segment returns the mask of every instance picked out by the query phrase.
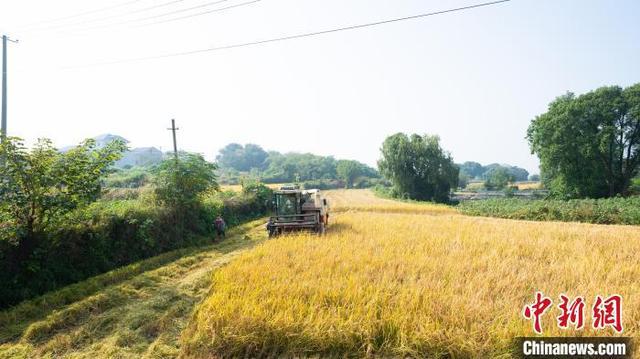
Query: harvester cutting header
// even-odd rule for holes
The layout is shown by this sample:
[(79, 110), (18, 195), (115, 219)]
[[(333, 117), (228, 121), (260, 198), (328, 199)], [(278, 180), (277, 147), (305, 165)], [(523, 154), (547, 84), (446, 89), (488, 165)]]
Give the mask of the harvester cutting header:
[(309, 230), (319, 234), (324, 234), (329, 221), (328, 205), (327, 200), (322, 196), (320, 191), (316, 189), (306, 190), (301, 190), (295, 187), (283, 187), (279, 190), (275, 191), (272, 203), (273, 209), (273, 215), (271, 216), (267, 225), (267, 229), (270, 237), (279, 235), (288, 232)]

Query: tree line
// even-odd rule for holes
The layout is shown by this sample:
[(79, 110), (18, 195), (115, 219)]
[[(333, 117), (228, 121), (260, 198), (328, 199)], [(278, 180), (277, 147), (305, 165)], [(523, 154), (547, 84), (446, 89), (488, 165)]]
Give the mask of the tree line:
[(266, 151), (260, 146), (253, 144), (242, 145), (232, 142), (220, 150), (216, 160), (220, 167), (221, 181), (232, 184), (240, 182), (243, 177), (257, 179), (265, 183), (280, 183), (309, 182), (313, 184), (322, 184), (322, 181), (339, 181), (341, 186), (349, 188), (354, 187), (367, 187), (372, 181), (380, 177), (377, 171), (369, 166), (360, 162), (352, 160), (338, 160), (330, 156), (321, 156), (308, 153), (281, 153), (274, 151)]

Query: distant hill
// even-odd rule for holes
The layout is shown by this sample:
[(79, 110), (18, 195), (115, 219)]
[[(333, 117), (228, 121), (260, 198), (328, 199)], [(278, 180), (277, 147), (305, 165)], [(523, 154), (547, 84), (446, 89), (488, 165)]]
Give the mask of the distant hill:
[[(154, 147), (145, 147), (141, 148), (134, 148), (124, 153), (122, 158), (115, 163), (115, 167), (121, 168), (127, 166), (151, 166), (160, 163), (163, 159), (164, 155), (160, 150)], [(93, 138), (96, 142), (96, 147), (101, 148), (113, 141), (120, 140), (128, 144), (130, 142), (122, 136), (110, 134), (103, 134)], [(65, 152), (74, 147), (72, 146), (67, 146), (60, 149), (61, 152)]]
[(147, 147), (143, 148), (136, 148), (126, 152), (120, 160), (116, 162), (115, 167), (135, 166), (151, 166), (160, 163), (163, 159), (163, 153), (158, 149), (154, 147)]
[(123, 137), (118, 135), (108, 134), (103, 134), (93, 138), (96, 142), (96, 147), (101, 148), (114, 141), (118, 140), (122, 141), (128, 145), (129, 141)]

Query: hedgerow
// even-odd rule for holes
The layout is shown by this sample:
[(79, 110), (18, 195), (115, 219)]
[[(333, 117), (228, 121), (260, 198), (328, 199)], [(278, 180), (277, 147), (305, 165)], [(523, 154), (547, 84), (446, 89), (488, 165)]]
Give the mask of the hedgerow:
[(226, 193), (214, 192), (203, 196), (199, 204), (189, 209), (190, 213), (184, 214), (188, 219), (185, 226), (176, 226), (173, 212), (145, 196), (132, 200), (102, 200), (72, 212), (57, 221), (50, 231), (38, 238), (33, 254), (25, 261), (14, 261), (16, 248), (10, 241), (0, 240), (0, 296), (0, 308), (11, 306), (21, 301), (130, 263), (176, 249), (210, 242), (213, 231), (213, 221), (217, 215), (223, 215), (229, 225), (233, 226), (266, 213), (265, 198), (254, 193)]

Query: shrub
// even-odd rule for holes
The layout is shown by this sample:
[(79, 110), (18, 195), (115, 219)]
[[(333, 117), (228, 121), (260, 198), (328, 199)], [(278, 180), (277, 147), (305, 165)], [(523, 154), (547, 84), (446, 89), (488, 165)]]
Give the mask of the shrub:
[(151, 176), (147, 168), (129, 168), (122, 170), (115, 170), (115, 172), (110, 174), (103, 182), (103, 186), (110, 188), (137, 188), (145, 186), (151, 182)]
[(632, 183), (630, 189), (630, 193), (634, 195), (640, 195), (640, 177), (632, 180)]

